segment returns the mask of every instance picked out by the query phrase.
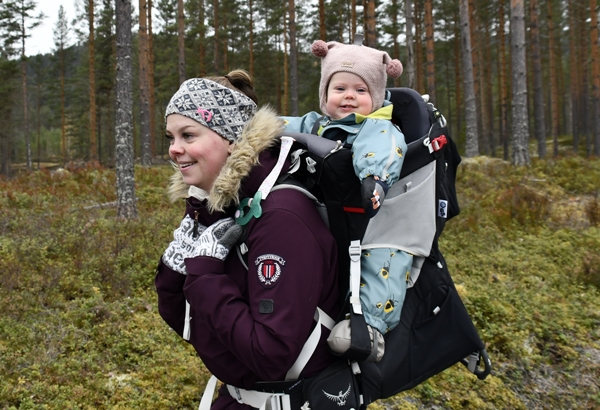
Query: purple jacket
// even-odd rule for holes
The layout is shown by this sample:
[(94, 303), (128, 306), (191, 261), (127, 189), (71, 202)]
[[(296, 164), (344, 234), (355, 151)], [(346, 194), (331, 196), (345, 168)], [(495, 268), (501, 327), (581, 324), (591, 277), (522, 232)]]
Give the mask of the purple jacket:
[[(309, 198), (292, 188), (273, 191), (261, 204), (263, 212), (260, 218), (251, 220), (246, 227), (247, 270), (234, 248), (225, 261), (202, 256), (186, 260), (187, 276), (179, 274), (160, 262), (157, 271), (155, 282), (158, 294), (158, 305), (161, 316), (180, 336), (183, 332), (186, 300), (191, 304), (191, 343), (210, 372), (223, 382), (248, 389), (256, 382), (282, 380), (297, 358), (304, 344), (315, 325), (313, 318), (317, 305), (333, 318), (338, 316), (337, 255), (334, 239)], [(256, 152), (260, 163), (240, 178), (239, 199), (252, 196), (276, 163), (278, 150), (269, 149)], [(321, 341), (302, 373), (302, 377), (315, 375), (333, 362), (334, 358), (327, 347), (326, 338), (329, 332), (324, 328)], [(192, 217), (197, 210), (199, 222), (206, 226), (224, 217), (233, 215), (235, 207), (228, 207), (222, 212), (208, 213), (207, 201), (200, 202), (194, 198), (187, 198), (186, 213)], [(222, 389), (212, 409), (250, 408), (239, 404), (229, 396), (226, 390)]]

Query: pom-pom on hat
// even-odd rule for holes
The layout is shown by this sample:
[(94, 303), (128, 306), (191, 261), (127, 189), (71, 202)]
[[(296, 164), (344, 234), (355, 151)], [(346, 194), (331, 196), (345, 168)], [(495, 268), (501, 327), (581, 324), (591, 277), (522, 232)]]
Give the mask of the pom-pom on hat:
[(256, 113), (257, 105), (248, 97), (242, 93), (219, 84), (213, 81), (201, 78), (193, 78), (183, 82), (178, 90), (172, 97), (166, 109), (165, 118), (172, 114), (180, 114), (192, 119), (209, 128), (227, 140), (234, 142), (238, 140), (246, 123)]
[(321, 58), (321, 75), (319, 91), (320, 107), (324, 115), (331, 115), (326, 111), (327, 90), (331, 77), (338, 72), (348, 72), (360, 76), (365, 82), (369, 89), (373, 104), (371, 112), (381, 108), (383, 104), (388, 75), (393, 78), (399, 77), (403, 70), (401, 62), (397, 59), (393, 59), (385, 52), (361, 45), (363, 36), (358, 34), (355, 37), (355, 44), (348, 45), (333, 41), (329, 42), (318, 40), (312, 44), (311, 51), (314, 55)]

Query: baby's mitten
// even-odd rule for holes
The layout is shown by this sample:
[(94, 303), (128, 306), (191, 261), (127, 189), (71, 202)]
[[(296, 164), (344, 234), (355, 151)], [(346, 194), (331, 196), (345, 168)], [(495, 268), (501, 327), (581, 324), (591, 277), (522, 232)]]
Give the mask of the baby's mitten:
[(362, 200), (362, 204), (366, 214), (370, 218), (374, 217), (378, 212), (382, 205), (389, 188), (387, 183), (383, 181), (376, 176), (369, 176), (363, 180), (361, 190)]

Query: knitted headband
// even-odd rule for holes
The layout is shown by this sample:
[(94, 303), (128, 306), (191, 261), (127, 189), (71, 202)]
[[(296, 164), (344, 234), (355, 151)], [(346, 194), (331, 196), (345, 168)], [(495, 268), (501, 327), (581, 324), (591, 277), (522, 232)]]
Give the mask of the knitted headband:
[(213, 81), (200, 78), (192, 78), (182, 83), (178, 91), (174, 94), (166, 108), (165, 119), (171, 114), (180, 114), (192, 119), (214, 131), (221, 136), (232, 142), (237, 141), (241, 134), (244, 126), (257, 110), (257, 106), (252, 100), (242, 93), (219, 84)]
[(320, 108), (325, 115), (331, 115), (326, 111), (327, 90), (331, 77), (338, 72), (348, 72), (360, 76), (365, 82), (369, 89), (373, 104), (371, 112), (381, 108), (383, 104), (388, 75), (393, 78), (399, 77), (403, 70), (401, 62), (397, 59), (393, 59), (385, 52), (361, 45), (362, 36), (356, 35), (355, 44), (348, 45), (333, 41), (327, 43), (321, 40), (315, 41), (310, 48), (314, 55), (321, 58), (321, 77), (319, 90)]

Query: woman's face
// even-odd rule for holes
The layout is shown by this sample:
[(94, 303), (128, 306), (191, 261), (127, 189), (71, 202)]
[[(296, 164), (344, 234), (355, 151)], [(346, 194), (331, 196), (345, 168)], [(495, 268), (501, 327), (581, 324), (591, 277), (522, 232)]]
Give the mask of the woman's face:
[(185, 116), (178, 114), (170, 114), (166, 120), (166, 136), (170, 140), (169, 157), (178, 165), (182, 175), (184, 183), (198, 187), (209, 192), (215, 180), (233, 148), (233, 144), (212, 130)]

